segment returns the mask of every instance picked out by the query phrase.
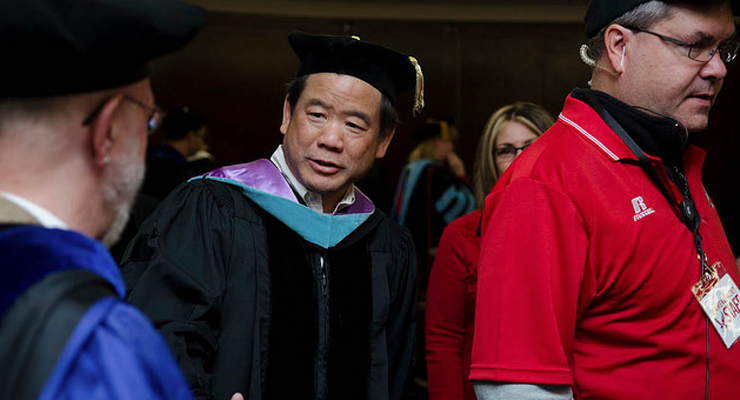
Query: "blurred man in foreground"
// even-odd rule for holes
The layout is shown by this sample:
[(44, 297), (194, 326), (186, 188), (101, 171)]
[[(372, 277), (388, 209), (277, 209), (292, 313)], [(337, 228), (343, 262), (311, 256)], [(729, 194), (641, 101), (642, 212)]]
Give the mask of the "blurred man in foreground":
[(137, 309), (123, 302), (125, 287), (119, 270), (105, 247), (114, 243), (126, 222), (130, 206), (142, 180), (147, 135), (158, 126), (160, 117), (146, 74), (147, 61), (185, 46), (204, 22), (204, 10), (179, 2), (134, 0), (27, 0), (0, 2), (0, 43), (5, 61), (0, 68), (0, 189), (0, 253), (3, 275), (0, 285), (0, 357), (3, 361), (0, 376), (0, 399), (102, 398), (107, 399), (188, 399), (192, 396), (166, 345), (148, 320)]

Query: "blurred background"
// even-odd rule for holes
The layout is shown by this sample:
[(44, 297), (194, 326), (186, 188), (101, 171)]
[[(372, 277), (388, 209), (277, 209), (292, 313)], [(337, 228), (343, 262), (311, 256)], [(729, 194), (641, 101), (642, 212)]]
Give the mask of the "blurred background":
[[(575, 87), (586, 87), (591, 71), (579, 60), (578, 49), (585, 40), (583, 18), (587, 0), (454, 0), (339, 1), (273, 0), (188, 0), (209, 10), (208, 22), (201, 34), (184, 50), (156, 61), (152, 67), (152, 82), (158, 103), (164, 110), (185, 106), (208, 118), (210, 151), (221, 164), (228, 165), (270, 156), (282, 138), (279, 128), (286, 83), (294, 76), (298, 63), (287, 42), (287, 34), (294, 29), (315, 33), (355, 35), (415, 56), (421, 64), (426, 78), (426, 108), (414, 119), (411, 115), (412, 95), (407, 93), (399, 98), (398, 106), (403, 122), (386, 157), (382, 162), (393, 188), (413, 144), (409, 135), (428, 118), (453, 117), (461, 133), (456, 148), (471, 172), (474, 148), (489, 114), (503, 105), (520, 100), (536, 102), (557, 116), (567, 94)], [(705, 168), (704, 183), (718, 209), (734, 251), (740, 251), (740, 225), (738, 168), (740, 117), (738, 61), (734, 61), (711, 116), (709, 129), (701, 135), (699, 142), (709, 153)]]

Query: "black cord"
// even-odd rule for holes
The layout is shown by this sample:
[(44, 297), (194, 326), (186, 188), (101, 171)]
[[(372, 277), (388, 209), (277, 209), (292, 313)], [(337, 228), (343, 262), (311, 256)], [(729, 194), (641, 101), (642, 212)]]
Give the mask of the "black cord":
[[(677, 180), (673, 182), (681, 189), (684, 199), (677, 207), (667, 189), (663, 184), (649, 160), (643, 151), (605, 109), (590, 90), (584, 92), (592, 108), (599, 114), (602, 119), (620, 138), (630, 149), (637, 158), (641, 166), (661, 191), (672, 206), (679, 211), (679, 217), (693, 234), (696, 248), (701, 268), (701, 280), (705, 280), (705, 274), (710, 271), (706, 261), (706, 256), (703, 250), (702, 240), (699, 230), (701, 219), (691, 196), (686, 176), (677, 165), (673, 165), (673, 173)], [(706, 369), (705, 400), (708, 400), (709, 384), (709, 318), (705, 316), (706, 350)], [(689, 134), (684, 124), (672, 117), (641, 107), (636, 107), (644, 111), (659, 115), (675, 121), (676, 125), (682, 127), (685, 133), (683, 140), (684, 147), (688, 142)], [(666, 167), (666, 173), (670, 171)]]
[(706, 320), (706, 369), (705, 400), (708, 400), (709, 382), (709, 327), (709, 320), (707, 317)]

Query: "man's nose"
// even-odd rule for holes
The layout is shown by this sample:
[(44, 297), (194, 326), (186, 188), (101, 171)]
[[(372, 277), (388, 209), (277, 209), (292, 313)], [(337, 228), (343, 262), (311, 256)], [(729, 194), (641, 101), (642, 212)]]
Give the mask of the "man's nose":
[(319, 136), (318, 141), (319, 146), (329, 149), (333, 151), (340, 151), (343, 147), (343, 134), (342, 125), (339, 123), (331, 123), (324, 126)]
[(727, 65), (723, 62), (719, 51), (716, 51), (713, 55), (711, 59), (705, 63), (700, 71), (700, 76), (705, 79), (709, 78), (713, 78), (719, 80), (724, 79), (727, 74)]

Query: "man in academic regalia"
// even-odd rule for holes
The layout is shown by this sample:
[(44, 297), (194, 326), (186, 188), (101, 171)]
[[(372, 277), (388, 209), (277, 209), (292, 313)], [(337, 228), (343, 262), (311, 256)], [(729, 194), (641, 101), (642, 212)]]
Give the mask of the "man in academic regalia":
[(416, 106), (422, 106), (422, 76), (416, 60), (387, 48), (354, 38), (292, 32), (288, 40), (301, 61), (296, 80), (289, 87), (283, 107), (282, 125), (283, 143), (270, 158), (220, 169), (178, 187), (146, 222), (130, 245), (121, 267), (130, 292), (129, 301), (143, 309), (167, 339), (198, 398), (224, 399), (239, 391), (248, 399), (400, 399), (409, 390), (414, 348), (415, 320), (415, 257), (409, 233), (375, 209), (371, 201), (352, 185), (369, 171), (375, 159), (384, 157), (398, 122), (394, 104), (397, 93), (417, 87)]
[(144, 315), (123, 301), (126, 289), (118, 268), (106, 248), (116, 241), (142, 178), (147, 135), (159, 124), (159, 115), (146, 74), (147, 61), (185, 46), (205, 21), (205, 11), (180, 2), (136, 0), (25, 0), (0, 2), (0, 44), (4, 60), (0, 67), (0, 248), (0, 361), (0, 399), (192, 399), (191, 393), (165, 342)]

